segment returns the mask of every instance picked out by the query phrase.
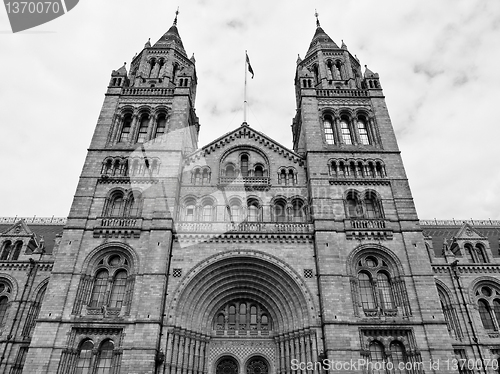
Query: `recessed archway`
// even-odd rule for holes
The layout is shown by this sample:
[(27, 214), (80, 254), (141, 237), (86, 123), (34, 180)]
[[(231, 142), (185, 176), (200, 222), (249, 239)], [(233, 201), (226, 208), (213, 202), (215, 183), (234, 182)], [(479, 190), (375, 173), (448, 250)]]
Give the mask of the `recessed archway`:
[(172, 324), (179, 327), (209, 335), (212, 333), (214, 319), (222, 307), (232, 300), (245, 298), (265, 307), (269, 311), (276, 333), (282, 333), (307, 328), (315, 324), (315, 307), (309, 291), (297, 273), (286, 264), (274, 257), (261, 252), (239, 250), (216, 255), (206, 260), (193, 269), (185, 278), (175, 293), (174, 302), (169, 313), (172, 317)]

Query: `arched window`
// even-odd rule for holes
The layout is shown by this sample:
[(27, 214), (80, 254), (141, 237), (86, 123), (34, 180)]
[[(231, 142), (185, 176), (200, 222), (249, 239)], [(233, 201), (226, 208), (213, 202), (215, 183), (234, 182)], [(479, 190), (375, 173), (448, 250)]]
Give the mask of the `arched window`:
[(349, 191), (346, 196), (346, 201), (347, 213), (349, 218), (362, 218), (362, 213), (360, 210), (359, 202), (357, 193), (353, 191)]
[(257, 222), (261, 221), (260, 206), (257, 200), (251, 199), (249, 199), (247, 205), (247, 220), (250, 222)]
[[(239, 300), (234, 300), (223, 306), (215, 316), (213, 321), (215, 330), (236, 330), (265, 331), (270, 331), (271, 323), (267, 310), (262, 306), (250, 300), (241, 299)], [(226, 322), (225, 316), (229, 316)]]
[(140, 121), (140, 125), (138, 134), (137, 139), (137, 143), (144, 143), (147, 139), (147, 134), (149, 123), (149, 117), (147, 114), (143, 114)]
[(469, 244), (465, 244), (464, 248), (467, 260), (470, 262), (468, 263), (476, 263), (476, 257), (474, 251), (474, 249)]
[(108, 208), (106, 216), (113, 217), (118, 217), (122, 215), (123, 214), (123, 210), (124, 202), (123, 195), (121, 192), (117, 192), (112, 195), (110, 199), (108, 204)]
[(155, 133), (154, 138), (160, 138), (165, 134), (166, 130), (167, 119), (165, 114), (162, 114), (158, 117), (156, 130)]
[(359, 117), (357, 123), (358, 130), (360, 138), (361, 144), (365, 145), (369, 145), (370, 144), (370, 140), (368, 135), (367, 122), (365, 118), (363, 117)]
[(155, 60), (154, 58), (150, 60), (150, 67), (148, 77), (152, 77), (153, 72), (156, 64), (156, 58)]
[(315, 85), (317, 85), (320, 81), (319, 73), (319, 69), (317, 64), (316, 63), (313, 67), (313, 71), (315, 80)]
[(498, 331), (500, 326), (500, 289), (495, 285), (481, 285), (476, 289), (475, 294), (478, 306), (480, 318), (482, 322), (483, 326), (486, 330), (491, 330)]
[(248, 175), (248, 155), (242, 155), (240, 160), (241, 162), (241, 174), (243, 177), (247, 177)]
[(235, 170), (233, 165), (227, 165), (225, 171), (226, 177), (234, 178), (235, 176)]
[(232, 306), (229, 306), (229, 318), (228, 320), (229, 324), (235, 324), (236, 322), (236, 307), (234, 305), (230, 305)]
[(457, 312), (452, 304), (450, 299), (446, 292), (438, 285), (438, 293), (442, 310), (444, 315), (447, 326), (448, 331), (451, 337), (455, 339), (462, 339), (462, 333), (460, 325), (458, 319)]
[(219, 330), (223, 330), (224, 328), (225, 321), (225, 317), (223, 313), (220, 313), (217, 318), (217, 325), (216, 329)]
[(334, 70), (333, 64), (331, 60), (328, 60), (327, 63), (327, 77), (329, 81), (333, 80), (334, 74)]
[(96, 374), (111, 374), (114, 344), (111, 340), (107, 340), (102, 343), (99, 349), (97, 360), (97, 367)]
[(263, 177), (264, 175), (263, 167), (261, 165), (257, 165), (256, 167), (255, 165), (254, 176), (257, 177)]
[(348, 121), (346, 118), (342, 118), (340, 122), (341, 128), (342, 139), (344, 144), (352, 145), (352, 140), (351, 131), (349, 127)]
[(3, 244), (3, 246), (2, 251), (0, 256), (0, 260), (8, 260), (12, 247), (12, 245), (11, 241), (5, 241)]
[(246, 316), (247, 310), (245, 302), (240, 304), (239, 317), (239, 324), (242, 325), (246, 325), (247, 319), (247, 314)]
[(230, 220), (237, 223), (240, 222), (241, 218), (241, 205), (239, 201), (237, 200), (233, 200), (231, 201), (230, 202), (229, 210), (230, 216)]
[(376, 307), (375, 299), (374, 290), (373, 284), (368, 274), (364, 272), (360, 272), (358, 275), (358, 282), (360, 294), (361, 301), (363, 309), (366, 310), (375, 309)]
[(335, 144), (333, 126), (333, 121), (331, 116), (328, 115), (324, 117), (324, 119), (323, 123), (326, 142), (328, 144)]
[(125, 295), (127, 276), (127, 272), (124, 270), (119, 270), (115, 275), (112, 287), (110, 296), (109, 307), (114, 308), (120, 308), (122, 307)]
[(376, 194), (371, 191), (367, 191), (365, 195), (363, 202), (364, 208), (364, 212), (363, 217), (367, 219), (375, 219), (382, 218), (382, 214), (381, 209), (380, 202)]
[(101, 270), (96, 274), (92, 291), (90, 303), (90, 307), (96, 308), (104, 306), (106, 303), (106, 293), (108, 281), (108, 270)]
[(0, 296), (0, 323), (1, 325), (4, 321), (6, 314), (8, 306), (8, 300), (7, 296)]
[(479, 262), (483, 263), (487, 263), (488, 262), (486, 254), (484, 247), (480, 244), (476, 244), (475, 248)]
[(284, 169), (282, 169), (279, 174), (278, 177), (278, 183), (281, 184), (286, 184), (286, 170)]
[(20, 255), (23, 244), (21, 241), (17, 241), (14, 246), (14, 249), (11, 258), (11, 260), (15, 261), (19, 259), (19, 255)]
[(196, 207), (195, 206), (195, 201), (192, 199), (188, 199), (185, 204), (184, 219), (186, 221), (194, 221), (195, 219), (195, 211)]
[(500, 326), (500, 300), (498, 299), (494, 299), (493, 302), (493, 309), (494, 315), (498, 325)]
[(46, 290), (46, 286), (40, 289), (33, 303), (30, 307), (26, 321), (25, 326), (23, 329), (22, 336), (25, 337), (31, 337), (34, 330), (36, 324), (36, 320), (38, 317), (41, 307)]
[(179, 65), (176, 63), (174, 63), (173, 66), (172, 79), (171, 81), (175, 84), (176, 84), (175, 81), (176, 80), (179, 69)]
[(76, 369), (75, 374), (90, 374), (92, 367), (92, 352), (94, 348), (93, 342), (89, 340), (85, 340), (80, 346), (78, 350), (78, 359), (76, 365)]
[(193, 181), (195, 185), (200, 185), (201, 183), (201, 172), (199, 168), (196, 168), (194, 171), (193, 177)]
[(254, 304), (250, 309), (250, 324), (252, 325), (256, 325), (257, 323), (257, 308)]
[(262, 314), (261, 319), (261, 325), (263, 330), (267, 330), (268, 329), (269, 321), (268, 316), (266, 314)]
[(125, 143), (129, 142), (130, 138), (130, 134), (132, 121), (132, 116), (130, 113), (126, 113), (123, 119), (122, 127), (120, 135), (119, 142)]
[(294, 185), (295, 183), (295, 174), (293, 170), (294, 169), (289, 169), (287, 177), (287, 185)]
[(495, 329), (495, 325), (494, 325), (490, 307), (486, 301), (481, 299), (479, 301), (478, 299), (479, 312), (483, 326), (485, 329), (489, 330), (493, 330)]
[(342, 66), (340, 61), (336, 61), (335, 66), (335, 73), (334, 75), (336, 80), (342, 80)]
[(274, 205), (274, 217), (276, 222), (286, 222), (287, 220), (286, 207), (286, 202), (283, 200), (277, 200)]
[(379, 342), (375, 341), (370, 344), (369, 348), (370, 354), (370, 360), (372, 364), (372, 372), (369, 374), (387, 374), (385, 369), (386, 365), (386, 359), (383, 346)]
[(293, 221), (296, 222), (301, 222), (305, 221), (304, 203), (301, 199), (294, 199), (292, 202), (292, 207)]
[(204, 185), (208, 185), (210, 181), (210, 175), (208, 170), (206, 169), (204, 169), (202, 173), (202, 184)]
[(390, 346), (392, 362), (394, 366), (393, 374), (407, 374), (407, 371), (405, 367), (407, 360), (405, 356), (405, 351), (403, 345), (399, 342), (393, 341)]
[(83, 305), (87, 302), (88, 310), (93, 309), (89, 314), (102, 314), (106, 316), (110, 313), (115, 316), (122, 315), (128, 315), (132, 299), (134, 281), (134, 277), (131, 265), (131, 258), (123, 254), (121, 250), (116, 251), (109, 251), (104, 255), (95, 260), (94, 270), (89, 275), (93, 273), (93, 277), (85, 276), (81, 281), (77, 293), (77, 299), (74, 305), (72, 313), (76, 315), (80, 312)]
[(395, 307), (393, 297), (392, 290), (389, 277), (385, 272), (379, 272), (377, 275), (377, 288), (379, 293), (379, 297), (380, 303), (382, 309), (394, 309)]
[[(354, 294), (355, 308), (361, 307), (365, 315), (371, 317), (375, 317), (379, 315), (386, 316), (396, 316), (398, 312), (397, 306), (402, 307), (402, 311), (404, 315), (411, 315), (411, 311), (404, 281), (398, 275), (396, 265), (384, 255), (376, 255), (372, 253), (368, 253), (357, 260), (356, 273), (357, 279), (353, 279), (357, 285), (357, 293)], [(355, 309), (356, 315), (359, 309)]]
[(211, 222), (213, 219), (213, 205), (209, 202), (205, 202), (205, 203), (202, 209), (202, 220), (206, 222)]
[(132, 194), (127, 200), (126, 206), (125, 209), (125, 216), (131, 217), (135, 217), (139, 216), (140, 199), (136, 199)]

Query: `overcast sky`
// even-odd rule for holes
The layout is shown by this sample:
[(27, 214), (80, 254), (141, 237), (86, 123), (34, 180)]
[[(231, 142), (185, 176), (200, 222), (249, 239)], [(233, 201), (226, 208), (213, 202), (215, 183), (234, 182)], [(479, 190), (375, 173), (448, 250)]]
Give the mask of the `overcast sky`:
[(67, 216), (111, 73), (140, 52), (148, 38), (155, 43), (171, 25), (176, 7), (180, 6), (178, 28), (188, 56), (195, 54), (198, 82), (196, 106), (201, 125), (200, 146), (239, 126), (243, 115), (244, 50), (248, 51), (256, 77), (248, 83), (249, 105), (248, 123), (291, 149), (291, 121), (295, 113), (294, 78), (297, 55), (304, 57), (315, 30), (314, 9), (318, 10), (321, 26), (338, 45), (343, 38), (350, 52), (380, 76), (420, 219), (500, 219), (499, 119), (500, 81), (500, 0), (381, 0), (345, 1), (180, 0), (176, 2), (153, 0), (82, 0), (73, 10), (52, 22), (18, 34), (12, 34), (5, 11), (0, 10), (0, 127), (0, 216)]

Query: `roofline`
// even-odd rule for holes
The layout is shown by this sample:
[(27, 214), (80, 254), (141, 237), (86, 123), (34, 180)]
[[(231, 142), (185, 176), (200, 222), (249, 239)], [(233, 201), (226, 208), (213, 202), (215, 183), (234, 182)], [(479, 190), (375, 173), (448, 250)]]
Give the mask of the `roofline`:
[(20, 221), (20, 220), (24, 220), (26, 224), (41, 225), (55, 225), (59, 226), (61, 225), (65, 225), (67, 221), (67, 217), (39, 217), (35, 216), (31, 217), (21, 217), (15, 216), (17, 217), (0, 217), (0, 224), (14, 224)]
[(270, 142), (274, 143), (288, 152), (289, 152), (294, 156), (300, 159), (304, 159), (304, 157), (278, 142), (265, 134), (254, 129), (249, 126), (241, 126), (226, 133), (207, 144), (196, 150), (186, 155), (187, 160), (188, 159), (194, 156), (198, 153), (203, 152), (211, 146), (215, 144), (224, 138), (237, 131), (244, 127), (260, 135)]
[(489, 219), (485, 220), (475, 220), (471, 219), (467, 220), (454, 220), (456, 219), (448, 220), (443, 220), (433, 219), (431, 220), (419, 220), (420, 226), (461, 226), (464, 224), (468, 224), (472, 226), (500, 226), (500, 220), (493, 220)]

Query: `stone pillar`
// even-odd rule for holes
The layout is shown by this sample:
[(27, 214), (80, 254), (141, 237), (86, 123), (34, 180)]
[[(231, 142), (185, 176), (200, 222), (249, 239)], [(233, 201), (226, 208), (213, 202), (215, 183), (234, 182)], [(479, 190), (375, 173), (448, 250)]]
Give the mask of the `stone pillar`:
[(112, 124), (112, 130), (108, 139), (108, 144), (111, 143), (115, 143), (117, 140), (117, 133), (123, 118), (120, 114), (116, 113), (113, 117)]
[(358, 130), (357, 123), (357, 119), (355, 118), (354, 117), (351, 121), (351, 129), (352, 133), (351, 136), (353, 143), (353, 144), (357, 145), (362, 143), (361, 142)]
[(171, 373), (175, 373), (176, 372), (178, 356), (179, 354), (179, 336), (174, 330), (173, 349), (171, 365)]
[(133, 116), (132, 122), (131, 124), (128, 142), (128, 144), (134, 144), (135, 142), (136, 134), (138, 119), (138, 115), (136, 112)]
[(182, 331), (180, 334), (177, 360), (177, 364), (176, 373), (178, 374), (182, 374), (183, 362), (184, 357), (185, 337)]
[(200, 358), (199, 354), (200, 348), (200, 338), (198, 335), (195, 341), (194, 352), (193, 368), (193, 372), (194, 374), (198, 374), (199, 372), (198, 367), (199, 369), (199, 364)]
[(338, 118), (334, 118), (334, 125), (333, 123), (334, 131), (335, 142), (337, 145), (342, 144), (343, 144), (342, 133), (341, 134), (340, 119)]
[(150, 120), (148, 125), (148, 129), (146, 137), (146, 141), (148, 141), (152, 139), (152, 136), (154, 133), (157, 123), (156, 121), (157, 117), (156, 115), (150, 115)]
[(167, 341), (167, 345), (165, 361), (165, 372), (166, 374), (170, 374), (172, 357), (173, 349), (173, 335), (171, 331), (170, 331), (166, 334), (168, 334)]

